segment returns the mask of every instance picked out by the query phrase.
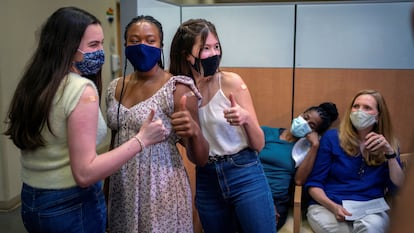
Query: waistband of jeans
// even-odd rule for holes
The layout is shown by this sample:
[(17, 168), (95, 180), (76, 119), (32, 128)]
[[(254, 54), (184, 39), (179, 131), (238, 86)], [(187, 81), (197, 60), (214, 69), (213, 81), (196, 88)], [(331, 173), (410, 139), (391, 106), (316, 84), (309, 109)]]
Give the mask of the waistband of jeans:
[(244, 151), (251, 150), (249, 147), (247, 147), (233, 154), (225, 155), (209, 155), (208, 162), (208, 164), (224, 162), (229, 161), (232, 157), (236, 156), (242, 152)]
[(39, 188), (31, 186), (24, 182), (22, 184), (22, 190), (24, 190), (27, 192), (36, 192), (55, 191), (60, 191), (74, 189), (89, 189), (93, 188), (102, 189), (103, 185), (103, 181), (99, 181), (85, 188), (81, 188), (80, 186), (75, 186), (64, 188), (51, 189), (49, 188)]

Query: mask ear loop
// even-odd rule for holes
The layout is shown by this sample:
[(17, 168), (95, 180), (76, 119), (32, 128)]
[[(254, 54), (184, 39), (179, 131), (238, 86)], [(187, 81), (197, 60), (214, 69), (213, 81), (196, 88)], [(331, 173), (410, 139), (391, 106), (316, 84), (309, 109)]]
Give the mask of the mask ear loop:
[(164, 63), (165, 65), (164, 53), (162, 47), (161, 50), (161, 59), (159, 63), (161, 63), (158, 65), (160, 65), (163, 70), (165, 68)]
[(120, 138), (119, 134), (120, 128), (120, 121), (119, 117), (120, 107), (122, 101), (124, 89), (125, 83), (125, 77), (127, 65), (127, 59), (125, 55), (125, 63), (123, 73), (123, 77), (121, 91), (118, 103), (117, 114), (117, 136), (118, 146), (120, 143)]

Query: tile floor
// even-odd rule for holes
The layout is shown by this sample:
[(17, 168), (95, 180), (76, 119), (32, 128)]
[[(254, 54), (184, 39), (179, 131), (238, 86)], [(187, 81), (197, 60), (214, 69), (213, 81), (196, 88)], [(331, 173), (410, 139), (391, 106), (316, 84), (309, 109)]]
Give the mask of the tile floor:
[[(1, 212), (0, 210), (0, 232), (3, 233), (27, 233), (27, 232), (24, 227), (20, 216), (20, 206), (18, 206), (18, 207), (11, 211), (7, 212)], [(289, 216), (285, 225), (279, 232), (280, 233), (289, 233), (293, 232), (293, 217), (290, 213)], [(313, 232), (310, 228), (306, 220), (304, 219), (303, 218), (301, 233), (311, 233)]]
[[(280, 233), (293, 233), (293, 218), (292, 211), (290, 211), (287, 219), (285, 225), (277, 232)], [(313, 229), (312, 231), (311, 229), (305, 217), (304, 219), (303, 217), (300, 232), (303, 233), (314, 233)]]
[(0, 212), (0, 232), (5, 233), (25, 233), (27, 232), (24, 227), (20, 216), (20, 206), (8, 212)]

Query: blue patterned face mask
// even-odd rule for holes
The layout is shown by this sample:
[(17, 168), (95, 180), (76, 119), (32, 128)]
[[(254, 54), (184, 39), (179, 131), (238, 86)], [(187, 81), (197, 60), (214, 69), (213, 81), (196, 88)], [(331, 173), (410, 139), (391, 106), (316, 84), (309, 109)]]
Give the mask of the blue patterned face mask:
[(103, 50), (99, 50), (92, 52), (84, 52), (78, 49), (83, 55), (83, 60), (75, 63), (76, 68), (80, 71), (82, 75), (94, 75), (98, 73), (104, 63), (105, 58)]
[(298, 118), (293, 119), (291, 127), (291, 132), (295, 137), (300, 138), (305, 137), (308, 133), (312, 132), (312, 130), (309, 125), (307, 121), (301, 116), (297, 117)]
[(146, 72), (150, 70), (157, 64), (161, 57), (161, 49), (157, 47), (145, 45), (146, 44), (138, 44), (136, 45), (131, 45), (126, 47), (125, 50), (125, 55), (127, 59), (128, 59), (133, 66), (135, 70), (137, 70), (141, 72)]

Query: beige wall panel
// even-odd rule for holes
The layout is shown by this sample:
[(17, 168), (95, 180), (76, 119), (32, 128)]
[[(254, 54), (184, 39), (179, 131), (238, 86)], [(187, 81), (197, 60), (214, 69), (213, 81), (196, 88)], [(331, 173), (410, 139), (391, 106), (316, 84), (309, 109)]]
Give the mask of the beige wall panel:
[(179, 144), (177, 144), (178, 149), (183, 159), (183, 162), (187, 172), (189, 179), (191, 187), (192, 194), (193, 200), (193, 217), (194, 233), (202, 233), (202, 228), (197, 209), (196, 208), (195, 203), (195, 199), (196, 181), (196, 177), (195, 164), (190, 161), (187, 156), (185, 148)]
[(294, 115), (297, 115), (310, 105), (316, 105), (324, 101), (331, 101), (336, 103), (339, 111), (340, 118), (342, 117), (345, 109), (352, 99), (356, 92), (362, 89), (375, 89), (381, 92), (384, 96), (391, 113), (391, 116), (395, 130), (401, 144), (401, 152), (414, 152), (414, 125), (412, 121), (414, 113), (414, 70), (378, 70), (356, 69), (309, 69), (301, 68), (295, 70), (294, 107)]
[(237, 73), (242, 77), (248, 87), (253, 100), (256, 112), (260, 125), (264, 125), (276, 127), (285, 127), (290, 124), (291, 120), (293, 81), (292, 83), (293, 70), (289, 68), (223, 68), (223, 70), (230, 71)]

